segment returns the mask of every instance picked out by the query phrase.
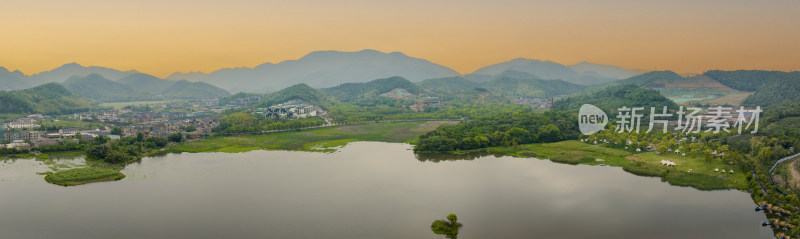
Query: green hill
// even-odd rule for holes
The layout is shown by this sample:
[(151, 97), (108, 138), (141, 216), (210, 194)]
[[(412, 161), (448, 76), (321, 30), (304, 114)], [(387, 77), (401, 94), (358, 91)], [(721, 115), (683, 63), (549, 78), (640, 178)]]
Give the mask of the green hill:
[(267, 107), (293, 100), (302, 100), (308, 103), (322, 107), (327, 108), (335, 104), (334, 101), (318, 90), (314, 89), (307, 85), (300, 83), (270, 94), (266, 96), (264, 100), (257, 104), (257, 107)]
[(420, 87), (402, 77), (392, 77), (390, 78), (379, 79), (363, 83), (346, 83), (334, 87), (323, 89), (326, 94), (331, 97), (342, 102), (361, 102), (374, 101), (382, 94), (397, 88), (402, 88), (409, 92), (417, 92)]
[[(746, 91), (757, 91), (762, 86), (766, 84), (772, 83), (778, 80), (791, 77), (793, 73), (782, 72), (778, 71), (741, 70), (733, 71), (729, 71), (712, 70), (703, 74), (708, 76), (724, 85), (737, 90)], [(800, 75), (800, 72), (794, 73), (795, 77)]]
[(765, 107), (790, 104), (791, 103), (800, 101), (800, 72), (759, 71), (753, 70), (742, 70), (738, 71), (709, 71), (704, 74), (725, 85), (734, 89), (746, 91), (755, 91), (755, 93), (744, 100), (743, 104), (750, 106), (760, 106)]
[(176, 82), (171, 86), (161, 92), (161, 95), (166, 98), (175, 99), (194, 99), (217, 98), (221, 98), (226, 97), (231, 95), (227, 91), (204, 82), (191, 82), (184, 80)]
[(480, 84), (476, 82), (468, 80), (462, 77), (448, 77), (442, 78), (428, 79), (418, 83), (420, 87), (429, 90), (451, 94), (465, 93), (469, 93), (475, 90)]
[(593, 92), (578, 94), (559, 100), (555, 104), (557, 110), (573, 112), (577, 112), (583, 104), (592, 104), (605, 111), (609, 117), (615, 117), (618, 108), (625, 106), (630, 108), (633, 107), (644, 107), (649, 114), (650, 107), (660, 107), (667, 106), (670, 111), (675, 111), (679, 108), (673, 101), (661, 95), (658, 91), (650, 89), (646, 89), (631, 83), (630, 85), (621, 85), (609, 86), (601, 90)]
[(505, 76), (501, 76), (494, 80), (481, 84), (479, 86), (495, 93), (502, 94), (506, 96), (517, 97), (540, 98), (546, 98), (568, 94), (575, 93), (586, 87), (560, 80), (521, 79), (517, 78), (513, 78)]
[(151, 93), (137, 91), (131, 86), (118, 83), (107, 79), (98, 74), (91, 74), (85, 77), (72, 77), (63, 83), (64, 87), (75, 94), (100, 101), (107, 102), (150, 100), (160, 100), (161, 98)]
[(575, 84), (560, 80), (543, 80), (530, 77), (532, 76), (521, 74), (511, 74), (507, 72), (502, 75), (494, 78), (493, 80), (482, 82), (474, 82), (461, 77), (454, 77), (433, 79), (429, 79), (419, 83), (422, 88), (450, 94), (457, 94), (461, 93), (474, 94), (487, 90), (495, 94), (511, 97), (546, 98), (555, 96), (575, 93), (585, 88), (585, 86)]
[(0, 92), (0, 114), (61, 114), (71, 113), (90, 110), (96, 108), (96, 102), (91, 100), (74, 94), (69, 91), (63, 86), (56, 83), (50, 83), (28, 89), (5, 92)]
[(653, 71), (639, 75), (635, 76), (622, 80), (611, 83), (607, 85), (625, 85), (632, 84), (640, 86), (653, 82), (655, 80), (662, 80), (671, 81), (684, 79), (685, 78), (674, 72), (666, 70), (668, 71)]

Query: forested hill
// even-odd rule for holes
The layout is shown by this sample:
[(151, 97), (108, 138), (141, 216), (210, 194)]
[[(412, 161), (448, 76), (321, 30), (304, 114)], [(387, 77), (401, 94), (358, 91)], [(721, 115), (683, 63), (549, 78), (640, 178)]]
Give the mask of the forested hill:
[(574, 93), (579, 91), (585, 88), (585, 86), (575, 84), (560, 80), (544, 80), (532, 78), (528, 79), (514, 78), (505, 76), (501, 76), (491, 81), (481, 84), (479, 87), (486, 89), (495, 93), (502, 94), (506, 96), (515, 97), (540, 98), (546, 98)]
[(576, 139), (579, 135), (576, 116), (566, 112), (559, 112), (533, 113), (529, 110), (524, 111), (506, 112), (491, 116), (483, 117), (464, 123), (453, 125), (440, 126), (435, 130), (420, 136), (414, 151), (419, 153), (430, 152), (446, 152), (458, 150), (467, 150), (498, 146), (510, 146), (540, 142), (553, 142), (571, 139)]
[(463, 93), (467, 93), (472, 91), (481, 84), (477, 82), (468, 80), (464, 78), (459, 76), (460, 77), (450, 77), (442, 78), (428, 79), (418, 83), (419, 86), (425, 89), (433, 90), (439, 92), (451, 94)]
[(461, 77), (455, 77), (431, 79), (420, 82), (419, 85), (427, 90), (433, 90), (441, 93), (458, 94), (456, 93), (476, 94), (476, 91), (489, 91), (496, 94), (508, 97), (547, 98), (562, 95), (573, 94), (587, 87), (586, 86), (575, 84), (560, 80), (544, 80), (527, 77), (523, 75), (500, 75), (491, 80), (482, 82), (474, 82)]
[(129, 101), (148, 100), (156, 100), (161, 98), (152, 93), (140, 92), (135, 90), (132, 86), (126, 85), (107, 79), (100, 75), (94, 73), (84, 77), (76, 76), (69, 79), (63, 83), (64, 87), (75, 94), (100, 101), (107, 102)]
[(60, 84), (54, 83), (50, 83), (27, 89), (7, 92), (0, 91), (0, 114), (32, 114), (36, 113), (43, 114), (62, 114), (86, 111), (96, 108), (96, 102), (72, 93)]
[(790, 104), (794, 102), (800, 101), (800, 72), (759, 71), (753, 70), (741, 70), (739, 71), (709, 71), (704, 74), (724, 85), (734, 89), (745, 91), (755, 91), (755, 93), (744, 100), (743, 104), (749, 106), (757, 106), (766, 107)]
[(625, 106), (628, 107), (645, 107), (646, 111), (651, 107), (660, 107), (667, 106), (671, 112), (678, 109), (678, 106), (672, 101), (663, 96), (656, 91), (651, 89), (646, 89), (633, 84), (628, 85), (621, 85), (609, 86), (601, 90), (593, 92), (580, 94), (572, 96), (559, 100), (555, 104), (557, 110), (572, 112), (577, 112), (583, 104), (592, 104), (605, 111), (610, 117), (614, 117), (618, 108)]
[(328, 97), (323, 93), (305, 84), (300, 83), (268, 95), (260, 102), (255, 106), (260, 107), (267, 107), (278, 104), (284, 103), (291, 100), (301, 100), (311, 104), (320, 106), (324, 108), (327, 108), (336, 104), (335, 100)]
[(622, 80), (610, 83), (609, 85), (625, 85), (632, 84), (642, 86), (655, 80), (679, 80), (685, 78), (681, 76), (674, 72), (666, 70), (668, 71), (653, 71), (649, 72)]
[(322, 89), (327, 95), (336, 99), (342, 102), (353, 102), (367, 100), (373, 100), (382, 94), (398, 88), (403, 89), (413, 94), (419, 91), (420, 87), (404, 78), (400, 77), (391, 77), (389, 78), (379, 79), (363, 83), (346, 83), (330, 88)]
[(160, 93), (164, 98), (173, 99), (194, 99), (217, 98), (222, 98), (231, 95), (227, 91), (207, 83), (203, 82), (191, 82), (184, 80), (175, 82), (171, 87), (165, 89)]

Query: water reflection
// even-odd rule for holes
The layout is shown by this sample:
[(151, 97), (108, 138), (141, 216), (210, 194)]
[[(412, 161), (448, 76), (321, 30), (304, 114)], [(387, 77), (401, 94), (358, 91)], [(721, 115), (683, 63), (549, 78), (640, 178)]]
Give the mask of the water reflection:
[(414, 154), (414, 157), (418, 160), (422, 162), (432, 162), (436, 163), (444, 161), (470, 160), (475, 160), (475, 159), (489, 156), (500, 157), (505, 156), (501, 154), (490, 153), (483, 151), (478, 152), (472, 152), (460, 154), (449, 154), (445, 153), (427, 154)]
[(366, 142), (351, 143), (339, 152), (330, 154), (286, 151), (254, 151), (243, 153), (184, 153), (144, 159), (139, 163), (130, 164), (122, 172), (129, 176), (120, 181), (96, 183), (67, 188), (49, 184), (37, 172), (49, 167), (35, 160), (20, 160), (0, 165), (0, 238), (359, 238), (440, 238), (444, 236), (432, 233), (431, 221), (455, 211), (468, 226), (458, 229), (458, 238), (771, 238), (771, 229), (759, 226), (767, 217), (754, 211), (749, 194), (737, 191), (706, 191), (671, 186), (657, 179), (634, 176), (614, 167), (572, 166), (541, 160), (478, 155), (416, 159), (409, 145)]

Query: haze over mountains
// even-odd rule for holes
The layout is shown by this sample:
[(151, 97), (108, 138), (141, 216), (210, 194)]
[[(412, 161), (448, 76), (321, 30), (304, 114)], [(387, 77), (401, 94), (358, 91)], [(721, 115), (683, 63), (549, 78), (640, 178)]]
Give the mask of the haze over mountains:
[(297, 60), (288, 60), (276, 64), (265, 63), (253, 68), (232, 68), (218, 70), (208, 74), (196, 73), (175, 73), (167, 78), (172, 80), (186, 79), (190, 81), (201, 81), (210, 83), (233, 92), (248, 91), (252, 92), (275, 91), (300, 83), (304, 83), (312, 87), (319, 88), (332, 87), (344, 83), (354, 83), (365, 82), (380, 78), (399, 76), (414, 81), (421, 81), (427, 79), (461, 75), (459, 73), (447, 67), (422, 59), (410, 57), (400, 52), (384, 53), (373, 50), (364, 50), (356, 52), (322, 51), (313, 52)]
[[(76, 63), (66, 64), (55, 69), (28, 76), (18, 71), (10, 72), (4, 68), (0, 68), (0, 90), (12, 90), (28, 88), (50, 82), (63, 83), (76, 76), (83, 77), (96, 74), (112, 82), (133, 87), (133, 90), (158, 95), (179, 80), (186, 80), (190, 82), (204, 82), (231, 92), (253, 92), (258, 93), (273, 92), (302, 82), (314, 88), (325, 88), (332, 87), (345, 83), (361, 83), (383, 78), (398, 76), (413, 82), (420, 82), (427, 79), (454, 77), (460, 77), (477, 82), (486, 82), (494, 80), (499, 76), (521, 79), (560, 80), (581, 85), (594, 85), (627, 78), (638, 72), (613, 66), (600, 65), (585, 62), (569, 66), (553, 62), (520, 58), (484, 67), (471, 74), (463, 75), (447, 67), (423, 59), (411, 57), (399, 52), (385, 53), (373, 50), (363, 50), (357, 52), (323, 51), (312, 52), (297, 60), (289, 60), (278, 63), (265, 63), (255, 67), (225, 68), (207, 74), (198, 72), (183, 73), (177, 72), (164, 79), (134, 71), (124, 71), (98, 66), (82, 66)], [(208, 93), (219, 94), (228, 94), (202, 86)], [(135, 98), (149, 98), (145, 94)], [(183, 83), (176, 86), (191, 86)], [(102, 84), (110, 87), (113, 84)]]
[(577, 84), (586, 85), (593, 85), (606, 83), (631, 77), (638, 73), (631, 70), (626, 70), (619, 67), (613, 66), (602, 65), (584, 62), (569, 66), (564, 65), (550, 61), (543, 61), (530, 59), (518, 58), (510, 61), (496, 64), (484, 67), (467, 76), (467, 78), (480, 80), (483, 79), (491, 79), (491, 77), (485, 77), (500, 75), (512, 71), (516, 73), (518, 77), (522, 73), (531, 74), (528, 77), (540, 79), (551, 80), (557, 79)]

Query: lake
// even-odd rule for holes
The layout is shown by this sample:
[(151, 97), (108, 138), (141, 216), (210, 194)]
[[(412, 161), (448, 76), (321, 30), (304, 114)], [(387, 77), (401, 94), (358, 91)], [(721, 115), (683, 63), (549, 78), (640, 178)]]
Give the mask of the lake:
[[(773, 238), (771, 229), (759, 226), (766, 218), (763, 213), (753, 212), (754, 204), (747, 193), (736, 191), (700, 191), (692, 188), (671, 186), (657, 178), (635, 176), (615, 167), (558, 164), (546, 160), (485, 156), (473, 160), (419, 161), (407, 144), (355, 142), (334, 153), (274, 151), (254, 151), (243, 153), (217, 153), (175, 154), (145, 159), (122, 170), (128, 177), (120, 181), (65, 187), (48, 184), (36, 172), (48, 171), (47, 165), (33, 160), (6, 160), (0, 164), (0, 238), (445, 238), (430, 231), (431, 221), (456, 213), (463, 225), (458, 238)], [(82, 159), (58, 161), (81, 164)]]

